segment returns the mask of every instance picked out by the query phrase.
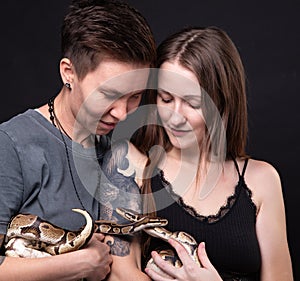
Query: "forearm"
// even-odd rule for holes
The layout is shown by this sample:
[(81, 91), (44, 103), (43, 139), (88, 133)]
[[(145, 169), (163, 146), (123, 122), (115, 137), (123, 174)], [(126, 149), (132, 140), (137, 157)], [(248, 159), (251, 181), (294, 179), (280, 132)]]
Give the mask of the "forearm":
[(84, 257), (80, 251), (76, 253), (72, 253), (49, 257), (36, 259), (37, 258), (20, 258), (6, 257), (3, 262), (0, 266), (0, 281), (16, 281), (22, 279), (22, 281), (49, 281), (58, 280), (62, 281), (77, 280), (84, 277), (84, 273), (87, 268), (84, 263)]
[(105, 281), (130, 281), (134, 280), (145, 281), (150, 281), (151, 279), (145, 273), (141, 271), (141, 256), (140, 239), (136, 236), (129, 244), (127, 241), (116, 238), (117, 237), (108, 236), (105, 238), (113, 243), (111, 249), (113, 261), (110, 274)]
[(144, 273), (137, 269), (130, 270), (130, 274), (126, 273), (121, 273), (123, 272), (117, 271), (112, 269), (111, 273), (110, 274), (105, 281), (130, 281), (134, 280), (145, 281), (151, 281), (151, 279)]

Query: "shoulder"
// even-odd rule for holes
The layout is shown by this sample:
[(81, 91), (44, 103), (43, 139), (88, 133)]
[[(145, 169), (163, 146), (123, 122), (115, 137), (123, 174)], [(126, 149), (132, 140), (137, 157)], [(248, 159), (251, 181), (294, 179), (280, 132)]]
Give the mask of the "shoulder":
[(133, 176), (135, 177), (137, 184), (142, 178), (144, 169), (147, 163), (147, 156), (141, 153), (132, 143), (128, 141), (123, 140), (112, 144), (111, 150), (106, 155), (104, 159), (104, 167), (108, 174), (112, 173), (112, 171), (116, 171), (121, 174), (128, 177)]
[(29, 109), (24, 112), (18, 114), (5, 121), (0, 124), (0, 128), (5, 128), (7, 129), (17, 127), (22, 125), (22, 123), (26, 123), (26, 121), (38, 114), (35, 110), (31, 109)]
[(249, 159), (245, 175), (245, 178), (246, 182), (248, 178), (251, 182), (254, 181), (259, 184), (261, 182), (265, 184), (269, 183), (280, 182), (280, 179), (279, 174), (276, 168), (271, 164), (265, 161), (252, 159)]
[(131, 142), (127, 142), (128, 144), (128, 157), (131, 162), (134, 163), (135, 166), (140, 167), (145, 167), (148, 160), (148, 157), (144, 154), (139, 151)]
[(276, 168), (271, 164), (265, 161), (257, 160), (253, 159), (249, 159), (247, 167), (245, 174), (245, 181), (248, 187), (252, 191), (254, 200), (259, 206), (265, 201), (271, 199), (277, 196), (281, 198), (282, 189), (280, 177), (278, 172)]
[(131, 142), (127, 142), (128, 146), (128, 160), (131, 166), (135, 173), (135, 178), (138, 185), (141, 186), (143, 177), (143, 171), (147, 164), (148, 158), (145, 154), (141, 153)]
[(33, 109), (29, 109), (24, 112), (14, 116), (10, 119), (0, 124), (0, 131), (4, 132), (14, 141), (18, 141), (23, 142), (27, 140), (32, 140), (36, 138), (42, 138), (45, 131), (48, 127), (50, 123), (39, 113)]
[(107, 157), (116, 161), (117, 166), (118, 166), (122, 163), (122, 159), (126, 158), (133, 165), (137, 167), (142, 166), (144, 168), (147, 162), (147, 156), (143, 154), (130, 142), (126, 140), (122, 140), (116, 142), (111, 145), (111, 149), (109, 154), (107, 154)]

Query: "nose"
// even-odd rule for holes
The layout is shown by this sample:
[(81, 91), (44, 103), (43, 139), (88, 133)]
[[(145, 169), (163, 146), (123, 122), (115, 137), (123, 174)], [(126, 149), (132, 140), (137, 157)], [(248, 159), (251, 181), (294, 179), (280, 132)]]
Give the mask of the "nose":
[(179, 104), (175, 104), (174, 108), (171, 111), (169, 122), (172, 126), (177, 127), (181, 126), (182, 125), (186, 122), (186, 119), (181, 109), (181, 105)]
[(112, 105), (112, 107), (110, 111), (110, 115), (111, 115), (116, 119), (119, 121), (122, 121), (126, 119), (128, 111), (127, 108), (127, 102), (125, 100), (121, 99), (117, 101), (115, 101)]

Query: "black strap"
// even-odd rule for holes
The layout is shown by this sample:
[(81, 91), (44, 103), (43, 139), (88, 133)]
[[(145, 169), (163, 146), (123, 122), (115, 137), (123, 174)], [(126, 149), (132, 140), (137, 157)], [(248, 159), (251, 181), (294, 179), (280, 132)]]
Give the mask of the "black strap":
[(244, 166), (242, 172), (241, 177), (244, 177), (245, 173), (249, 158), (246, 158), (244, 164)]
[(235, 158), (233, 158), (233, 161), (239, 176), (239, 177), (243, 178), (245, 174), (246, 169), (248, 162), (249, 158), (246, 158), (244, 164), (242, 171), (242, 172), (241, 174), (237, 163), (237, 162)]

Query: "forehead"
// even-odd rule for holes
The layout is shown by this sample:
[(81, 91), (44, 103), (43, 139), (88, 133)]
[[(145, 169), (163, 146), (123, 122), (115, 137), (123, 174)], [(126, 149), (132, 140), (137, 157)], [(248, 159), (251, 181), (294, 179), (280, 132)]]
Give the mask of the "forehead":
[(194, 96), (200, 96), (201, 90), (198, 80), (194, 73), (177, 63), (165, 62), (161, 66), (158, 72), (158, 88), (165, 91), (169, 93), (175, 94), (179, 96), (183, 96), (187, 95)]
[(92, 80), (97, 83), (97, 88), (113, 89), (117, 92), (124, 93), (132, 92), (145, 89), (146, 88), (150, 70), (148, 65), (140, 65), (128, 63), (110, 59), (103, 59), (100, 63), (96, 69), (92, 72), (87, 75), (86, 80)]

